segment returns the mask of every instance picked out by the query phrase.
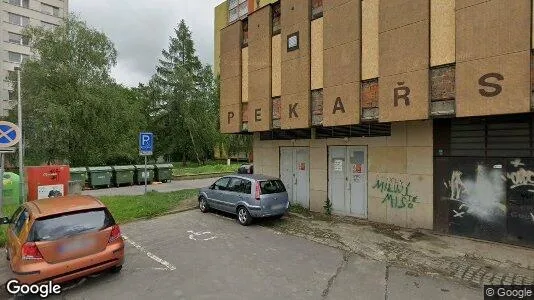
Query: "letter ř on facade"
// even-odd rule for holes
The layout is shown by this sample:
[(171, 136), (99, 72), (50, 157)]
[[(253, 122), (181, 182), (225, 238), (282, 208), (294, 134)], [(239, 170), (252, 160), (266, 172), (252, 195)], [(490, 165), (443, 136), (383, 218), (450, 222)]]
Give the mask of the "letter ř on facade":
[(473, 5), (465, 5), (457, 6), (456, 15), (456, 57), (457, 63), (456, 72), (456, 104), (458, 117), (516, 113), (526, 112), (530, 111), (530, 31), (524, 29), (531, 27), (531, 0), (508, 1), (504, 0), (494, 0)]
[(282, 84), (281, 89), (281, 129), (308, 128), (311, 123), (310, 111), (311, 85), (311, 61), (310, 36), (311, 26), (310, 22), (311, 4), (310, 0), (285, 0), (281, 2), (281, 35), (282, 67), (281, 80)]
[[(382, 0), (380, 4), (379, 55), (379, 68), (380, 72), (379, 85), (379, 118), (380, 122), (427, 119), (429, 108), (429, 77), (428, 73), (429, 63), (429, 0)], [(418, 9), (410, 9), (415, 6)]]
[(351, 0), (342, 2), (328, 1), (324, 2), (324, 94), (323, 117), (323, 125), (330, 126), (346, 125), (360, 123), (360, 55), (361, 41), (360, 34), (361, 12), (361, 0)]

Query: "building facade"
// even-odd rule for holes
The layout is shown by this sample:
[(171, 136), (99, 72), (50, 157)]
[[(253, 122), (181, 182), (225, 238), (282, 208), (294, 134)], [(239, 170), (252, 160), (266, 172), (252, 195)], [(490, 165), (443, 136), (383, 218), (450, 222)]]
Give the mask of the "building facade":
[[(255, 172), (282, 177), (292, 200), (314, 211), (322, 211), (328, 198), (335, 213), (403, 227), (429, 229), (441, 232), (534, 247), (534, 109), (533, 10), (533, 0), (311, 0), (241, 1), (224, 2), (215, 9), (215, 71), (220, 77), (220, 126), (223, 133), (254, 135)], [(248, 3), (248, 13), (234, 13), (235, 4)]]
[(0, 25), (2, 37), (0, 52), (2, 56), (0, 71), (0, 75), (2, 78), (2, 87), (0, 90), (0, 115), (3, 116), (7, 115), (9, 110), (16, 104), (17, 98), (13, 90), (12, 83), (7, 80), (9, 73), (14, 71), (14, 67), (20, 64), (23, 60), (31, 55), (31, 50), (29, 46), (29, 39), (22, 34), (25, 27), (30, 26), (42, 26), (46, 28), (53, 28), (61, 24), (62, 20), (68, 13), (68, 0), (5, 0), (0, 3), (3, 22)]

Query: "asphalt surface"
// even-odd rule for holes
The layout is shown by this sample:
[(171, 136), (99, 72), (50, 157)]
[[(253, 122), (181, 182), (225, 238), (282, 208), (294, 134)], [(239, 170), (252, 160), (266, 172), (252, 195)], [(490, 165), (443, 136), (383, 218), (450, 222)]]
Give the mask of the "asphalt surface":
[[(218, 177), (214, 178), (200, 179), (191, 180), (187, 180), (173, 181), (165, 183), (157, 184), (151, 184), (147, 186), (147, 191), (156, 191), (164, 193), (167, 192), (172, 192), (187, 189), (193, 189), (198, 188), (205, 187), (210, 185), (218, 179)], [(101, 196), (136, 195), (140, 195), (144, 194), (144, 185), (135, 185), (133, 186), (128, 186), (116, 188), (112, 188), (89, 190), (85, 190), (81, 193), (84, 195)]]
[(65, 291), (60, 295), (49, 299), (268, 299), (471, 299), (482, 299), (482, 291), (462, 286), (444, 279), (414, 275), (408, 270), (388, 266), (383, 263), (354, 256), (348, 256), (340, 250), (297, 237), (276, 232), (257, 223), (247, 227), (241, 226), (233, 219), (221, 214), (203, 214), (196, 210), (123, 225), (122, 232), (128, 238), (126, 249), (126, 261), (121, 274), (105, 274), (85, 280)]

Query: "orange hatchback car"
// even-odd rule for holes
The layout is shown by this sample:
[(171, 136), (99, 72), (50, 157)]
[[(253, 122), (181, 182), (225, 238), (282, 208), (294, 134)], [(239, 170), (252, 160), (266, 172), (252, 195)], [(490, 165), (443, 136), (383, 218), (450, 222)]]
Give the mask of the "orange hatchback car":
[(26, 284), (40, 283), (50, 281), (57, 283), (69, 281), (107, 270), (119, 272), (124, 261), (124, 244), (119, 227), (104, 204), (96, 198), (87, 196), (69, 196), (39, 200), (25, 203), (14, 213), (11, 219), (4, 218), (1, 223), (8, 224), (7, 233), (7, 258), (9, 262), (13, 277)]

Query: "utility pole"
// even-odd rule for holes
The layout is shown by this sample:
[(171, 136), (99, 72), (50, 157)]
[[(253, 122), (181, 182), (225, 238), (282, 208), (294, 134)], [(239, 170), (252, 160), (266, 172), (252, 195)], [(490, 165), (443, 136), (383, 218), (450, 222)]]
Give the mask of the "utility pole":
[(18, 126), (20, 130), (21, 138), (18, 144), (19, 151), (18, 156), (19, 162), (18, 160), (19, 166), (19, 175), (20, 193), (19, 204), (23, 204), (25, 197), (25, 191), (24, 166), (23, 161), (24, 157), (23, 146), (23, 142), (22, 133), (23, 135), (22, 126), (22, 113), (21, 90), (21, 76), (20, 72), (21, 70), (19, 66), (15, 66), (15, 70), (17, 73), (17, 89), (18, 99), (17, 110)]

